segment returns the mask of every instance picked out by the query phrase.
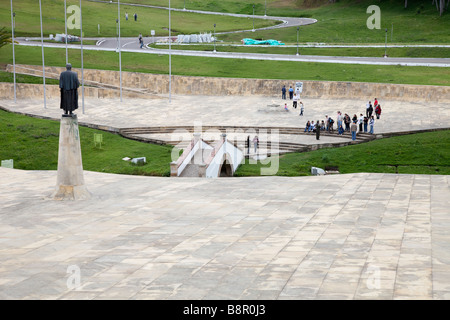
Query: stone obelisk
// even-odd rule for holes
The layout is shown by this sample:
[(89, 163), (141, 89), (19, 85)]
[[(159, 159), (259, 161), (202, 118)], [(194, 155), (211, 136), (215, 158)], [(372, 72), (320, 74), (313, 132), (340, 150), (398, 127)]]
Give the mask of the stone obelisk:
[(85, 185), (82, 162), (80, 139), (77, 116), (73, 114), (71, 115), (62, 115), (60, 127), (58, 163), (57, 181), (56, 190), (52, 197), (56, 200), (74, 200), (89, 199), (91, 196)]

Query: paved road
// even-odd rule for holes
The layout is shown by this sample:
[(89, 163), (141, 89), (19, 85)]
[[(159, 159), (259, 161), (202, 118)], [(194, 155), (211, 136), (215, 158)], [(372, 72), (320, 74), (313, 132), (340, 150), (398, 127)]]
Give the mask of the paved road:
[[(182, 50), (154, 49), (145, 47), (140, 49), (136, 38), (121, 38), (121, 51), (125, 52), (129, 52), (153, 54), (167, 54), (185, 56), (212, 57), (219, 58), (247, 59), (258, 60), (290, 61), (307, 62), (332, 63), (349, 64), (382, 65), (419, 66), (434, 67), (450, 67), (450, 58), (399, 58), (367, 57), (348, 57), (326, 56), (300, 55), (267, 54), (249, 53), (223, 52), (213, 52)], [(106, 38), (99, 46), (93, 45), (83, 45), (84, 50), (109, 51), (117, 51), (117, 42), (116, 38)], [(17, 38), (19, 45), (34, 46), (41, 46), (40, 42), (31, 41), (27, 41), (23, 38)], [(63, 44), (43, 43), (45, 47), (53, 47), (59, 48), (66, 46)], [(81, 46), (72, 44), (67, 47), (78, 50)], [(147, 44), (151, 41), (151, 37), (144, 40)]]

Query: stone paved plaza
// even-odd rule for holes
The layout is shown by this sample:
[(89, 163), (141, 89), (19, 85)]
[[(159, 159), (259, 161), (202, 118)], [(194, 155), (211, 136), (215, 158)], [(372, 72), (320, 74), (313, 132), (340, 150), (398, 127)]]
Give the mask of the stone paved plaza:
[[(450, 219), (448, 204), (450, 193), (448, 176), (373, 174), (328, 175), (319, 177), (267, 177), (210, 179), (142, 177), (85, 172), (86, 185), (93, 198), (85, 201), (55, 201), (48, 198), (56, 187), (56, 171), (28, 171), (0, 168), (0, 299), (280, 299), (450, 299)], [(117, 100), (86, 100), (86, 113), (77, 112), (80, 121), (117, 127), (173, 125), (194, 125), (197, 120), (206, 125), (243, 125), (304, 126), (305, 120), (322, 119), (326, 113), (334, 115), (338, 109), (352, 114), (364, 112), (365, 101), (305, 99), (306, 115), (301, 121), (295, 112), (267, 112), (264, 108), (278, 99), (259, 97), (216, 97), (176, 96), (169, 106), (167, 99), (127, 100), (120, 106)], [(448, 104), (384, 102), (382, 120), (376, 122), (376, 131), (385, 132), (448, 127), (450, 112)], [(9, 110), (57, 118), (61, 115), (57, 100), (49, 100), (45, 110), (41, 101), (10, 101), (2, 100), (0, 104)], [(79, 284), (73, 279), (73, 270), (80, 270)]]
[[(269, 177), (212, 179), (140, 177), (85, 172), (85, 180), (93, 198), (85, 202), (56, 201), (45, 199), (55, 189), (56, 171), (28, 171), (0, 168), (1, 207), (0, 224), (0, 299), (421, 299), (450, 299), (450, 217), (448, 213), (449, 176), (370, 174), (354, 174), (291, 178)], [(74, 266), (80, 270), (80, 287), (68, 287), (69, 272)]]
[[(325, 115), (330, 115), (335, 121), (337, 110), (350, 116), (364, 114), (367, 101), (347, 99), (302, 99), (305, 106), (304, 116), (300, 118), (298, 109), (292, 108), (292, 101), (272, 97), (258, 96), (217, 96), (173, 95), (170, 104), (166, 95), (158, 99), (128, 99), (124, 98), (122, 103), (117, 99), (85, 99), (85, 114), (82, 113), (81, 96), (79, 100), (78, 120), (82, 122), (119, 128), (150, 126), (193, 126), (197, 123), (201, 125), (297, 127), (304, 128), (308, 120), (325, 120)], [(380, 121), (375, 121), (375, 133), (405, 131), (436, 128), (448, 128), (450, 121), (450, 103), (386, 101), (378, 97), (383, 110)], [(61, 114), (59, 107), (59, 99), (47, 99), (47, 108), (44, 109), (43, 100), (20, 100), (16, 103), (11, 100), (1, 100), (0, 105), (9, 110), (59, 119)], [(288, 103), (289, 113), (283, 110), (284, 103)], [(278, 109), (270, 106), (272, 105), (279, 105)], [(366, 99), (373, 101), (373, 96)]]

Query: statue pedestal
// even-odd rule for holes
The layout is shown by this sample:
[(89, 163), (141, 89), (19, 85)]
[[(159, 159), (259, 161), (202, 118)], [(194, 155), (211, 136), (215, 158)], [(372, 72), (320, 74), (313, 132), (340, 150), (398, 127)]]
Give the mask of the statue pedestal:
[(77, 116), (74, 114), (70, 115), (63, 115), (61, 119), (60, 128), (59, 145), (58, 162), (57, 181), (56, 190), (51, 197), (56, 200), (78, 200), (89, 199), (91, 196), (90, 192), (86, 189), (84, 181), (82, 162), (79, 131), (78, 126)]

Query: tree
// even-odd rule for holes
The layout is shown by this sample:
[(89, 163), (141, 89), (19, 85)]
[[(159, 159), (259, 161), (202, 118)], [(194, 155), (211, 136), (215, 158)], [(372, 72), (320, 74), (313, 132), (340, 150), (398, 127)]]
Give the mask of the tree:
[(446, 8), (448, 8), (448, 7), (450, 0), (447, 1), (447, 5), (445, 5), (445, 0), (433, 0), (432, 4), (436, 3), (436, 6), (437, 12), (438, 10), (441, 17), (443, 13)]
[(7, 44), (12, 42), (11, 39), (11, 34), (8, 32), (7, 31), (5, 27), (4, 27), (0, 29), (0, 48)]

